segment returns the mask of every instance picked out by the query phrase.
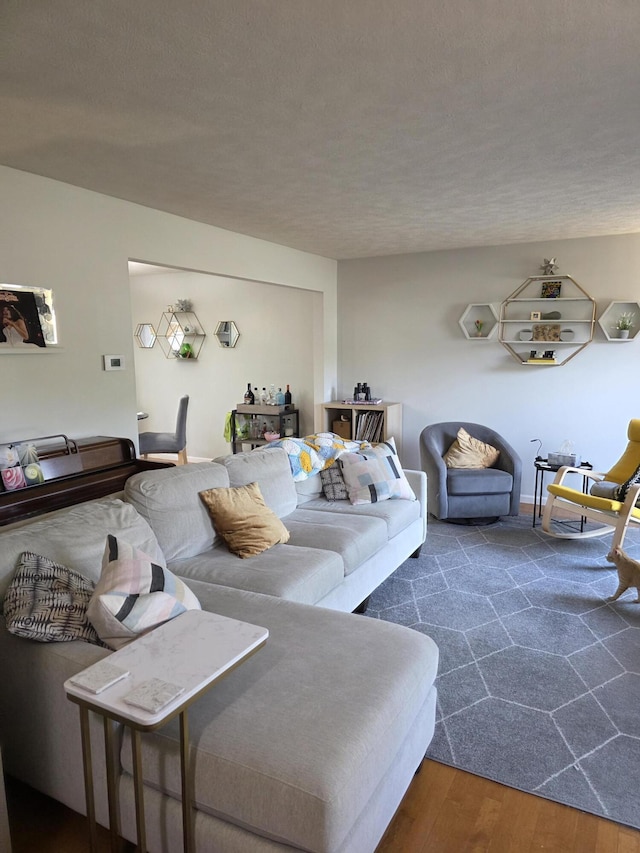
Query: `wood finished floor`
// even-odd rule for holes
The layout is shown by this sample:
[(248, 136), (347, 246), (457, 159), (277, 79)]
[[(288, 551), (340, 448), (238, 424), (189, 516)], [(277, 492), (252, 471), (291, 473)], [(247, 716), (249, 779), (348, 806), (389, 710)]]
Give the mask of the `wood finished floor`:
[[(431, 761), (425, 761), (421, 771), (414, 779), (395, 817), (375, 853), (535, 853), (640, 853), (640, 833), (620, 825)], [(7, 779), (7, 792), (14, 853), (86, 853), (88, 845), (85, 818), (14, 780)], [(99, 853), (110, 853), (109, 839), (106, 831), (100, 830)], [(134, 850), (132, 845), (124, 845), (124, 853)]]

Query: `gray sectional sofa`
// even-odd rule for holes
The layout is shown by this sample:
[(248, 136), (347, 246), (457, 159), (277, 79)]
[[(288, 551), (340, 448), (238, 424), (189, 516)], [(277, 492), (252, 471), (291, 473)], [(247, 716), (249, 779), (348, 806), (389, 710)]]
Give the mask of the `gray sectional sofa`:
[[(206, 609), (269, 628), (268, 644), (203, 697), (189, 711), (195, 770), (196, 848), (203, 853), (298, 850), (325, 853), (373, 853), (423, 757), (434, 730), (438, 651), (433, 641), (416, 631), (345, 612), (352, 610), (423, 543), (426, 531), (426, 484), (423, 472), (406, 472), (418, 501), (395, 500), (355, 507), (345, 501), (330, 503), (321, 496), (318, 476), (297, 485), (292, 480), (285, 451), (269, 449), (203, 463), (136, 474), (127, 481), (124, 496), (84, 503), (23, 523), (0, 529), (0, 597), (4, 593), (22, 550), (35, 551), (97, 580), (108, 532), (130, 543), (184, 578)], [(0, 739), (6, 771), (82, 813), (85, 807), (77, 708), (66, 699), (62, 686), (66, 678), (111, 652), (83, 642), (43, 644), (11, 636), (2, 625), (0, 632), (0, 665), (4, 688), (0, 693)], [(291, 533), (290, 541), (248, 559), (235, 558), (218, 539), (197, 492), (254, 481)], [(142, 740), (148, 848), (155, 853), (181, 850), (179, 735), (176, 721)], [(131, 753), (127, 731), (123, 729), (119, 749), (120, 833), (135, 840)], [(98, 821), (108, 826), (102, 729), (96, 718), (92, 737)]]

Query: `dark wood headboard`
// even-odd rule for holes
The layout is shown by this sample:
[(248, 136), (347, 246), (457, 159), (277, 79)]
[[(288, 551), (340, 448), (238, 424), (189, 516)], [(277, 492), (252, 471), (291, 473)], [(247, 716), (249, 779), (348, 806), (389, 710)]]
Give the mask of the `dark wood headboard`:
[(62, 436), (53, 436), (53, 443), (41, 444), (35, 439), (39, 460), (46, 479), (44, 483), (12, 491), (0, 491), (0, 526), (22, 520), (36, 515), (122, 491), (127, 478), (140, 471), (158, 468), (172, 467), (173, 463), (147, 461), (136, 457), (134, 444), (130, 439), (105, 436), (96, 436), (72, 440)]

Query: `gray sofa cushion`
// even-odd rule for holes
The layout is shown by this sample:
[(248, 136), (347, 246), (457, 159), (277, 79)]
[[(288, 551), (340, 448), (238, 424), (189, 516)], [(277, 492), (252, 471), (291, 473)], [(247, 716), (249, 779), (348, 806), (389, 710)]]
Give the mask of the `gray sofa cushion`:
[(223, 457), (217, 460), (227, 468), (231, 486), (242, 486), (257, 481), (266, 503), (281, 519), (296, 509), (298, 498), (287, 454), (283, 448), (272, 448), (270, 449), (258, 449), (248, 452)]
[(483, 469), (448, 469), (448, 494), (453, 495), (497, 494), (510, 493), (513, 487), (513, 476), (508, 472), (493, 468)]
[(258, 555), (245, 559), (241, 559), (228, 551), (224, 545), (210, 549), (202, 554), (169, 562), (168, 568), (180, 577), (286, 598), (290, 600), (314, 605), (344, 579), (344, 565), (340, 556), (333, 551), (310, 548), (292, 547), (286, 544), (274, 546)]
[(323, 493), (322, 483), (320, 475), (321, 474), (317, 473), (305, 479), (294, 483), (297, 495), (298, 505), (302, 504), (315, 499), (321, 497)]
[(199, 496), (199, 492), (212, 488), (229, 486), (229, 478), (225, 467), (211, 461), (142, 472), (128, 479), (125, 485), (125, 497), (149, 523), (155, 532), (167, 561), (193, 556), (209, 549), (218, 541), (209, 513)]
[[(221, 816), (264, 837), (275, 839), (307, 851), (338, 850), (360, 812), (364, 810), (426, 703), (433, 699), (438, 652), (431, 638), (396, 625), (318, 608), (295, 605), (287, 601), (190, 582), (205, 608), (270, 629), (268, 644), (193, 704), (189, 713), (191, 740), (199, 748), (193, 767), (195, 775), (195, 801), (199, 810)], [(145, 781), (175, 798), (180, 798), (179, 733), (177, 720), (157, 733), (144, 736), (142, 765)], [(128, 772), (132, 771), (131, 746), (127, 732), (120, 757)], [(291, 697), (296, 696), (295, 713), (283, 713), (283, 707), (292, 712)], [(432, 733), (424, 731), (425, 749)]]
[(349, 501), (329, 501), (322, 497), (305, 501), (302, 505), (303, 510), (316, 510), (348, 515), (371, 516), (383, 519), (387, 525), (387, 532), (390, 540), (420, 517), (421, 509), (419, 501), (399, 500), (390, 500), (368, 504), (351, 505)]
[(0, 598), (2, 598), (22, 552), (29, 551), (48, 558), (80, 573), (95, 583), (99, 578), (108, 534), (116, 530), (123, 540), (145, 552), (153, 561), (165, 566), (165, 560), (153, 530), (131, 505), (117, 498), (85, 503), (49, 514), (42, 519), (2, 530), (0, 554)]
[(289, 544), (293, 546), (303, 546), (334, 551), (340, 555), (344, 563), (344, 574), (348, 575), (388, 543), (387, 526), (383, 520), (372, 516), (326, 513), (315, 510), (307, 510), (304, 504), (282, 520), (290, 532)]

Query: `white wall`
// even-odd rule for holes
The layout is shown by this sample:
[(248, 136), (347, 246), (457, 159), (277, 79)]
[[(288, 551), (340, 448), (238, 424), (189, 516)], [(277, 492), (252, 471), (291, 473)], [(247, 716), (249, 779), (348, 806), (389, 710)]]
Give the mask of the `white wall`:
[[(61, 432), (76, 437), (99, 434), (137, 437), (135, 382), (130, 289), (127, 263), (130, 259), (312, 291), (314, 303), (322, 318), (321, 332), (313, 338), (314, 387), (304, 389), (304, 394), (326, 400), (336, 391), (336, 262), (191, 221), (0, 166), (0, 282), (51, 287), (54, 293), (62, 350), (26, 355), (0, 354), (0, 365), (3, 393), (0, 420), (0, 442)], [(128, 367), (124, 372), (103, 372), (101, 354), (124, 354)], [(289, 354), (288, 337), (283, 333), (268, 345)], [(159, 370), (157, 380), (160, 386), (166, 374)], [(220, 423), (213, 423), (211, 431), (220, 432)], [(317, 328), (316, 317), (308, 325)], [(245, 381), (258, 377), (258, 370)]]
[(339, 300), (339, 394), (350, 394), (356, 381), (367, 381), (376, 395), (404, 404), (403, 443), (405, 465), (419, 468), (419, 433), (426, 424), (456, 419), (487, 424), (500, 431), (515, 447), (524, 460), (523, 499), (533, 494), (532, 462), (538, 449), (532, 438), (543, 440), (543, 453), (557, 450), (564, 439), (573, 440), (576, 450), (597, 467), (606, 470), (624, 449), (628, 420), (640, 416), (638, 369), (640, 362), (640, 338), (630, 343), (608, 343), (598, 326), (593, 343), (562, 367), (531, 367), (518, 364), (496, 338), (493, 342), (467, 341), (457, 323), (468, 302), (492, 302), (497, 308), (529, 275), (538, 275), (543, 258), (556, 257), (560, 274), (570, 274), (597, 302), (598, 318), (612, 300), (640, 301), (640, 234), (343, 261), (338, 264)]
[[(636, 381), (640, 339), (626, 344), (607, 343), (598, 328), (595, 341), (565, 367), (520, 367), (499, 343), (466, 341), (456, 322), (468, 303), (489, 301), (499, 305), (527, 276), (538, 273), (543, 257), (557, 256), (561, 273), (571, 274), (597, 300), (599, 316), (610, 300), (640, 300), (640, 234), (399, 256), (339, 262), (325, 259), (180, 218), (0, 166), (0, 282), (48, 286), (54, 289), (63, 350), (26, 356), (0, 355), (3, 395), (0, 419), (0, 442), (64, 431), (71, 436), (101, 434), (137, 436), (136, 410), (147, 398), (137, 398), (134, 371), (133, 319), (127, 261), (131, 259), (252, 282), (283, 285), (312, 293), (313, 317), (308, 318), (309, 337), (313, 339), (313, 388), (298, 388), (283, 375), (248, 361), (223, 393), (237, 403), (245, 382), (291, 382), (298, 401), (322, 401), (351, 393), (356, 381), (367, 381), (377, 395), (404, 403), (404, 463), (419, 465), (418, 435), (427, 423), (456, 418), (492, 424), (512, 442), (525, 460), (524, 496), (532, 494), (531, 461), (535, 454), (534, 436), (543, 439), (544, 451), (555, 450), (566, 437), (597, 467), (607, 468), (621, 451), (628, 419), (639, 416)], [(101, 354), (124, 354), (129, 366), (125, 372), (103, 372)], [(289, 330), (282, 330), (266, 347), (289, 359)], [(212, 337), (203, 348), (215, 369), (230, 352), (214, 349)], [(168, 375), (155, 349), (149, 353), (156, 363), (159, 389)], [(236, 314), (243, 347), (255, 343)], [(197, 365), (179, 364), (172, 367), (208, 372), (207, 361)], [(211, 415), (211, 436), (221, 434), (219, 416)], [(279, 312), (266, 319), (271, 300), (264, 298), (265, 327)], [(206, 444), (198, 438), (194, 449), (208, 456)], [(206, 391), (216, 394), (215, 383), (208, 380)], [(308, 362), (301, 368), (304, 383), (309, 372)], [(173, 393), (166, 409), (176, 412)], [(337, 303), (337, 268), (340, 296)]]
[[(207, 335), (197, 360), (167, 359), (158, 343), (151, 349), (134, 348), (138, 408), (151, 416), (140, 424), (140, 430), (164, 431), (173, 429), (178, 399), (185, 393), (190, 395), (187, 425), (188, 453), (190, 457), (210, 458), (231, 452), (223, 434), (226, 413), (242, 400), (248, 382), (260, 388), (274, 384), (276, 388), (290, 385), (294, 403), (300, 410), (300, 426), (304, 433), (313, 432), (314, 347), (314, 306), (319, 294), (315, 292), (218, 276), (180, 271), (130, 276), (133, 324), (151, 322), (157, 330), (162, 312), (179, 298), (191, 298), (194, 311)], [(241, 335), (235, 348), (221, 348), (213, 333), (220, 320), (234, 320)]]

